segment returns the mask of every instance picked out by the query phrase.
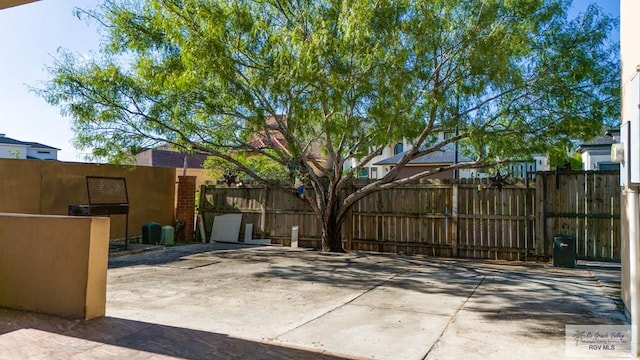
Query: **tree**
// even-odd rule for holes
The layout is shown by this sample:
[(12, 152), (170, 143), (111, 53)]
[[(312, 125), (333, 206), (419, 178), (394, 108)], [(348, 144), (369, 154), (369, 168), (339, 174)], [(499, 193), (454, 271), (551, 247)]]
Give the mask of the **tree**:
[(224, 159), (213, 157), (209, 157), (205, 162), (204, 166), (210, 174), (222, 179), (224, 174), (234, 174), (243, 173), (242, 168), (251, 168), (253, 172), (264, 179), (285, 181), (291, 179), (291, 175), (286, 167), (266, 156), (255, 156), (245, 153), (240, 153), (233, 156), (234, 160), (241, 164), (241, 167)]
[[(96, 157), (116, 160), (126, 156), (131, 148), (162, 143), (189, 150), (207, 153), (242, 170), (247, 175), (270, 186), (284, 186), (263, 176), (246, 161), (238, 160), (236, 155), (247, 152), (263, 156), (298, 174), (305, 182), (304, 197), (322, 223), (322, 243), (324, 251), (342, 251), (341, 230), (348, 209), (369, 194), (454, 168), (490, 166), (511, 159), (522, 159), (575, 137), (588, 138), (596, 134), (605, 122), (615, 118), (619, 107), (619, 66), (614, 47), (608, 47), (608, 33), (617, 24), (593, 5), (576, 19), (568, 19), (569, 0), (390, 1), (282, 0), (235, 1), (209, 0), (148, 0), (137, 2), (106, 0), (98, 11), (78, 10), (78, 17), (96, 20), (106, 32), (100, 59), (87, 60), (64, 51), (50, 68), (52, 78), (39, 93), (73, 119), (77, 147), (91, 149)], [(339, 195), (358, 170), (385, 147), (406, 138), (412, 143), (395, 167), (383, 177), (343, 197)], [(401, 179), (397, 174), (411, 160), (457, 142), (462, 150), (473, 155), (473, 161), (449, 165)], [(434, 135), (438, 129), (458, 129), (456, 135), (439, 142)], [(355, 158), (359, 164), (351, 169), (344, 164)], [(255, 145), (255, 134), (268, 141)], [(285, 190), (295, 194), (293, 186), (285, 186)]]

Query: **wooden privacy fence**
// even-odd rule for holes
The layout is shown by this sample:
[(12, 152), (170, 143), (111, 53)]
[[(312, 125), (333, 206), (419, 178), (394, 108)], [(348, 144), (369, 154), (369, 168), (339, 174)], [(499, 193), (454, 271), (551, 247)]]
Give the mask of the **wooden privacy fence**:
[(620, 215), (621, 193), (619, 182), (619, 172), (593, 172), (571, 171), (556, 173), (546, 173), (535, 182), (538, 207), (536, 233), (540, 234), (545, 246), (545, 252), (549, 255), (552, 251), (553, 237), (558, 234), (575, 236), (578, 259), (620, 260)]
[[(536, 174), (535, 181), (505, 186), (502, 191), (489, 187), (486, 180), (463, 180), (455, 182), (439, 180), (420, 182), (374, 193), (356, 203), (350, 211), (343, 229), (345, 249), (357, 250), (471, 258), (484, 258), (518, 260), (531, 260), (552, 255), (553, 235), (576, 235), (580, 259), (620, 260), (619, 209), (620, 194), (617, 173), (573, 172), (559, 174), (548, 172)], [(230, 187), (218, 186), (203, 186), (201, 190), (200, 207), (208, 239), (215, 216), (227, 213), (243, 213), (242, 232), (246, 223), (254, 224), (254, 237), (271, 238), (273, 243), (289, 246), (292, 226), (299, 226), (299, 245), (303, 247), (320, 248), (321, 224), (304, 201), (284, 191), (257, 186)], [(365, 184), (356, 182), (349, 190), (356, 190)]]
[(352, 210), (351, 217), (346, 226), (347, 248), (371, 251), (413, 253), (458, 257), (481, 258), (524, 259), (535, 255), (535, 245), (532, 238), (534, 216), (531, 208), (535, 190), (522, 185), (506, 187), (502, 192), (487, 188), (487, 183), (463, 183), (423, 184), (402, 187), (376, 193), (358, 202)]

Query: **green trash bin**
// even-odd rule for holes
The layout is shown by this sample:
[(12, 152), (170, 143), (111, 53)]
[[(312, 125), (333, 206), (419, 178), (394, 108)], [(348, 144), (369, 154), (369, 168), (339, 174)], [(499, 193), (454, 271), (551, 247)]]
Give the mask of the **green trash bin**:
[(142, 229), (142, 244), (158, 244), (161, 239), (161, 224), (154, 222), (143, 224)]
[(575, 268), (577, 263), (576, 254), (576, 241), (574, 236), (568, 235), (556, 235), (553, 239), (553, 265), (557, 267)]
[(166, 225), (167, 226), (162, 226), (161, 231), (161, 239), (160, 243), (164, 245), (174, 245), (174, 229), (172, 226)]

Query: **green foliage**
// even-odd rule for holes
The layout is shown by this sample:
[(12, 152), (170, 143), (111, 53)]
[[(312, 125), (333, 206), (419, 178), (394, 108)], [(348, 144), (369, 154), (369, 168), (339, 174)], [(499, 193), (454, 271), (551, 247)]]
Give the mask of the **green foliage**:
[(551, 168), (566, 168), (568, 164), (569, 169), (576, 170), (582, 170), (582, 161), (580, 153), (575, 153), (571, 156), (569, 155), (571, 151), (573, 146), (570, 141), (566, 143), (560, 144), (555, 147), (550, 148), (548, 152)]
[(570, 157), (569, 157), (568, 161), (570, 169), (575, 170), (583, 170), (583, 165), (582, 158), (580, 153), (575, 153)]
[(286, 168), (277, 162), (268, 157), (259, 155), (249, 155), (242, 153), (232, 156), (240, 165), (221, 158), (214, 157), (210, 157), (206, 160), (204, 165), (208, 172), (216, 178), (222, 179), (224, 174), (245, 175), (238, 178), (243, 179), (248, 176), (245, 169), (252, 169), (260, 178), (275, 180), (290, 180), (290, 174)]
[(20, 151), (16, 149), (12, 150), (8, 150), (7, 152), (9, 156), (9, 158), (14, 159), (19, 159), (20, 157)]
[(290, 154), (275, 149), (281, 164), (303, 155), (311, 143), (339, 162), (351, 156), (363, 159), (372, 149), (404, 138), (416, 140), (417, 147), (424, 146), (426, 127), (461, 128), (476, 151), (487, 159), (510, 158), (543, 151), (561, 136), (588, 138), (606, 121), (615, 120), (618, 109), (617, 59), (605, 40), (614, 23), (593, 6), (580, 19), (566, 20), (567, 0), (386, 2), (352, 1), (342, 2), (316, 1), (312, 2), (148, 0), (141, 2), (106, 0), (100, 12), (78, 12), (96, 18), (107, 27), (102, 59), (85, 62), (65, 51), (50, 70), (53, 78), (42, 95), (73, 118), (77, 146), (92, 149), (97, 158), (123, 158), (131, 147), (169, 142), (181, 147), (200, 147), (222, 151), (244, 148), (249, 134), (265, 131), (265, 115), (286, 114), (286, 123), (276, 126), (288, 142)]
[[(396, 176), (408, 161), (457, 141), (476, 161), (455, 166), (488, 166), (493, 163), (530, 157), (531, 153), (545, 153), (570, 138), (593, 138), (605, 123), (617, 122), (619, 109), (619, 64), (616, 45), (607, 38), (616, 23), (593, 5), (576, 19), (567, 19), (568, 0), (386, 1), (298, 1), (146, 0), (140, 1), (106, 0), (98, 12), (78, 11), (79, 17), (94, 19), (104, 26), (105, 36), (100, 58), (85, 60), (64, 51), (50, 69), (51, 80), (39, 93), (73, 119), (77, 147), (91, 149), (97, 158), (124, 160), (133, 149), (161, 144), (211, 154), (261, 182), (282, 174), (281, 169), (296, 167), (315, 190), (309, 203), (327, 226), (340, 225), (345, 209), (373, 191), (430, 175), (427, 171), (405, 180)], [(381, 148), (408, 139), (412, 148), (386, 176), (344, 199), (342, 208), (335, 206), (340, 190)], [(443, 142), (435, 140), (434, 131), (459, 129), (459, 135)], [(261, 155), (254, 158), (237, 156), (247, 152)], [(345, 165), (356, 158), (354, 166)]]

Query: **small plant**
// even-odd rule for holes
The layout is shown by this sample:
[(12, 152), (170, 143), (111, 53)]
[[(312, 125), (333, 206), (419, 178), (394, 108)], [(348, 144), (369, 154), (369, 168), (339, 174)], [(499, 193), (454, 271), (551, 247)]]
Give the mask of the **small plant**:
[(20, 150), (15, 149), (13, 150), (9, 150), (8, 152), (9, 158), (14, 159), (19, 159), (21, 158), (21, 154)]

